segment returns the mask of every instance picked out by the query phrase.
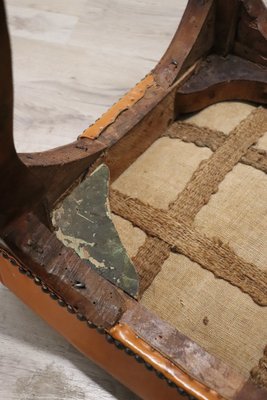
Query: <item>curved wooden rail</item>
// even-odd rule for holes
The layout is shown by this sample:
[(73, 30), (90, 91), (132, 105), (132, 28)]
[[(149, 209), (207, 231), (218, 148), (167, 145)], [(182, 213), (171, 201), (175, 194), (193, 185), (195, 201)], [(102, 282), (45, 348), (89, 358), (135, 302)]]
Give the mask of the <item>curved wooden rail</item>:
[(28, 209), (34, 206), (38, 200), (44, 196), (44, 190), (36, 178), (21, 161), (18, 156), (15, 149), (13, 137), (13, 90), (12, 69), (10, 44), (6, 19), (6, 15), (3, 1), (0, 1), (0, 47), (1, 51), (0, 66), (0, 164), (0, 187), (1, 191), (0, 202), (0, 229), (11, 219)]
[(189, 113), (199, 111), (204, 108), (217, 102), (232, 100), (238, 100), (262, 103), (267, 103), (267, 83), (266, 79), (267, 73), (266, 69), (263, 67), (234, 55), (230, 55), (223, 57), (216, 55), (212, 55), (203, 61), (199, 68), (197, 73), (187, 80), (183, 86), (178, 89), (176, 97), (176, 107), (177, 113)]
[[(225, 100), (242, 100), (263, 103), (267, 103), (266, 88), (266, 71), (264, 64), (266, 60), (267, 16), (266, 8), (261, 0), (236, 0), (232, 2), (226, 2), (222, 0), (190, 0), (182, 20), (167, 51), (149, 76), (151, 81), (131, 104), (129, 94), (124, 97), (89, 129), (97, 132), (94, 138), (81, 137), (71, 144), (45, 152), (20, 155), (21, 160), (35, 173), (44, 184), (50, 208), (57, 199), (82, 172), (91, 165), (102, 152), (108, 149), (108, 153), (116, 160), (120, 157), (121, 161), (111, 165), (111, 180), (115, 178), (162, 133), (178, 114), (200, 110), (204, 107)], [(216, 59), (216, 55), (226, 57), (226, 62), (208, 62), (210, 57)], [(251, 40), (250, 52), (245, 55), (244, 40)]]
[[(85, 267), (73, 252), (59, 243), (49, 226), (49, 220), (43, 210), (49, 212), (59, 198), (101, 155), (111, 172), (111, 180), (115, 179), (160, 136), (180, 113), (196, 111), (218, 101), (234, 99), (266, 103), (266, 67), (267, 11), (261, 0), (237, 0), (230, 2), (222, 0), (190, 0), (180, 25), (166, 53), (150, 75), (149, 84), (131, 104), (130, 96), (121, 100), (116, 114), (108, 113), (112, 118), (97, 123), (101, 128), (93, 138), (81, 137), (71, 144), (46, 152), (20, 155), (20, 160), (14, 149), (12, 134), (12, 120), (13, 108), (10, 51), (3, 2), (0, 0), (0, 40), (2, 55), (0, 63), (1, 82), (0, 89), (0, 146), (0, 186), (1, 190), (0, 205), (0, 229), (10, 249), (21, 261), (20, 272), (33, 279), (37, 285), (42, 285), (44, 291), (50, 288), (55, 299), (72, 313), (81, 308), (79, 316), (97, 324), (100, 332), (109, 329), (125, 316), (125, 307), (131, 315), (132, 302), (112, 285), (94, 273), (87, 273), (88, 292), (81, 293), (73, 289), (73, 279), (78, 279)], [(225, 396), (234, 400), (258, 398), (265, 399), (266, 392), (256, 388), (250, 383), (244, 385), (244, 394), (235, 381), (235, 373), (231, 372), (221, 381), (223, 386), (215, 390), (224, 397), (225, 386), (232, 377), (234, 390), (231, 396)], [(217, 386), (216, 374), (222, 372), (220, 364), (216, 363), (211, 367), (212, 373), (208, 378), (201, 376), (201, 381), (208, 387)], [(158, 351), (165, 354), (167, 358), (172, 359), (170, 352), (174, 342), (170, 327), (165, 327), (167, 347)], [(148, 322), (144, 309), (131, 320), (140, 326), (140, 315), (144, 313), (143, 321)], [(13, 273), (9, 286), (15, 291), (21, 287), (13, 280)], [(45, 303), (41, 301), (35, 307), (40, 314), (45, 315), (41, 306)], [(183, 368), (191, 375), (192, 360)], [(148, 332), (146, 339), (148, 346), (153, 340), (152, 333)], [(163, 321), (157, 320), (157, 326), (153, 328), (155, 332)], [(248, 39), (251, 45), (249, 49), (244, 45)], [(113, 301), (107, 298), (108, 293), (113, 296)], [(4, 210), (7, 219), (1, 219)], [(255, 397), (260, 390), (262, 397)], [(27, 296), (26, 290), (21, 297)], [(41, 218), (46, 224), (40, 223)]]

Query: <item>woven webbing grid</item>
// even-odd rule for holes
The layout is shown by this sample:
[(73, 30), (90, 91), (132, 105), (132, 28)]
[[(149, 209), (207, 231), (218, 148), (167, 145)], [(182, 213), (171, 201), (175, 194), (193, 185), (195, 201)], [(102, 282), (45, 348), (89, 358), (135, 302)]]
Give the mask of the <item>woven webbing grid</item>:
[[(233, 130), (228, 136), (222, 133), (180, 122), (174, 124), (165, 135), (171, 137), (194, 143), (199, 146), (209, 147), (213, 152), (210, 158), (201, 162), (184, 189), (166, 211), (154, 208), (136, 199), (132, 199), (112, 189), (110, 196), (111, 206), (113, 212), (130, 221), (147, 233), (148, 237), (135, 256), (134, 261), (140, 276), (141, 294), (148, 288), (155, 277), (160, 271), (163, 263), (169, 257), (171, 250), (183, 254), (217, 276), (240, 288), (244, 292), (250, 295), (255, 302), (260, 305), (267, 305), (267, 274), (252, 263), (248, 263), (240, 257), (228, 246), (197, 231), (193, 226), (195, 216), (217, 190), (219, 185), (236, 164), (241, 162), (263, 171), (267, 172), (267, 160), (266, 153), (262, 150), (251, 148), (267, 130), (267, 111), (259, 107), (254, 111)], [(262, 383), (266, 378), (261, 369), (257, 377), (258, 381), (260, 375)]]

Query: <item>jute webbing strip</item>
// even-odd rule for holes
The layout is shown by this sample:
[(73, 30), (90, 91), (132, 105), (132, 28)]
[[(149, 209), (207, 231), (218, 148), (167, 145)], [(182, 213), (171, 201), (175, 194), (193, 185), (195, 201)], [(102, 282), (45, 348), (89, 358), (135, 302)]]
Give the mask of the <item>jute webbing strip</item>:
[(193, 143), (200, 147), (209, 147), (212, 151), (216, 151), (224, 142), (228, 136), (226, 134), (220, 131), (213, 130), (209, 128), (205, 127), (200, 127), (194, 124), (185, 122), (178, 121), (173, 123), (163, 135), (175, 139), (180, 139), (185, 142)]
[(178, 196), (174, 203), (170, 206), (171, 210), (171, 215), (180, 220), (186, 220), (192, 222), (196, 215), (205, 204), (207, 204), (212, 194), (216, 193), (218, 189), (218, 185), (222, 182), (225, 177), (239, 161), (243, 155), (247, 152), (249, 147), (255, 143), (267, 130), (267, 109), (259, 108), (254, 111), (235, 128), (224, 141), (222, 145), (213, 153), (209, 159), (202, 162), (201, 163), (184, 189)]
[(137, 199), (132, 199), (125, 195), (115, 190), (111, 190), (110, 195), (110, 202), (112, 211), (116, 214), (130, 221), (151, 236), (158, 238), (170, 245), (173, 250), (183, 254), (206, 269), (212, 272), (215, 276), (223, 279), (238, 287), (244, 292), (250, 295), (254, 301), (260, 305), (267, 306), (267, 274), (259, 269), (254, 265), (245, 261), (236, 255), (234, 251), (219, 240), (211, 239), (199, 232), (191, 226), (183, 222), (179, 222), (169, 215), (169, 211), (161, 210), (145, 204)]
[(264, 352), (263, 356), (259, 361), (259, 365), (252, 369), (251, 373), (251, 377), (254, 383), (260, 386), (266, 386), (267, 388), (267, 345), (264, 350)]
[(137, 270), (138, 274), (140, 278), (139, 280), (140, 284), (139, 289), (139, 295), (141, 296), (150, 285), (154, 278), (159, 273), (164, 262), (170, 255), (170, 246), (165, 242), (155, 237), (147, 237), (145, 242), (139, 249), (136, 255), (132, 260)]
[[(223, 180), (225, 175), (240, 159), (242, 152), (246, 152), (247, 148), (264, 132), (264, 127), (262, 128), (266, 121), (266, 110), (257, 109), (228, 136), (221, 132), (212, 130), (208, 128), (202, 128), (195, 125), (181, 122), (174, 123), (168, 131), (166, 135), (173, 138), (179, 138), (187, 142), (193, 142), (199, 146), (206, 146), (216, 152), (220, 147), (224, 145), (222, 153), (233, 150), (233, 157), (228, 165), (228, 170), (220, 171), (221, 156), (215, 158), (212, 165), (214, 170), (218, 170), (222, 173), (218, 177), (219, 181)], [(162, 256), (162, 249), (157, 247), (158, 241), (152, 238), (147, 238), (144, 244), (136, 256), (134, 261), (138, 269), (141, 283), (140, 296), (144, 291), (152, 282), (161, 269), (159, 263)], [(170, 207), (173, 218), (185, 217), (184, 210), (191, 207), (191, 192), (186, 188)], [(244, 163), (258, 167), (260, 163), (260, 169), (267, 171), (267, 156), (259, 153), (261, 151), (254, 149), (248, 149), (246, 155), (242, 158)], [(205, 187), (205, 182), (203, 183), (204, 189), (200, 188), (202, 183), (198, 184), (198, 178), (191, 185), (191, 181), (187, 186), (191, 187), (197, 185), (195, 190), (200, 192), (200, 196), (193, 205), (199, 206), (195, 208), (195, 213), (204, 205), (203, 201), (207, 202), (213, 191), (211, 186), (209, 192)], [(239, 152), (236, 149), (243, 140), (243, 136), (248, 139)], [(258, 129), (255, 135), (250, 134), (250, 129), (254, 129), (255, 125)], [(202, 176), (202, 180), (210, 179), (208, 174), (207, 178), (204, 171)], [(236, 148), (232, 149), (232, 142), (238, 140)], [(191, 218), (188, 222), (192, 222), (195, 216), (193, 212)], [(202, 190), (207, 197), (202, 198)], [(184, 200), (183, 208), (181, 208), (181, 201)], [(195, 174), (198, 175), (198, 169), (193, 176), (192, 181)], [(144, 265), (144, 272), (142, 273), (142, 265)], [(217, 186), (217, 180), (214, 185)], [(208, 159), (205, 163), (209, 163)], [(207, 173), (212, 173), (212, 170)], [(163, 261), (168, 257), (166, 256)]]
[[(200, 147), (208, 147), (210, 150), (215, 151), (223, 144), (227, 137), (223, 132), (217, 131), (204, 127), (200, 127), (196, 125), (190, 123), (182, 122), (178, 121), (171, 125), (171, 127), (162, 135), (175, 139), (180, 139), (185, 142), (193, 143)], [(267, 173), (267, 153), (264, 149), (250, 148), (244, 156), (239, 161), (245, 164), (249, 165), (266, 173)]]

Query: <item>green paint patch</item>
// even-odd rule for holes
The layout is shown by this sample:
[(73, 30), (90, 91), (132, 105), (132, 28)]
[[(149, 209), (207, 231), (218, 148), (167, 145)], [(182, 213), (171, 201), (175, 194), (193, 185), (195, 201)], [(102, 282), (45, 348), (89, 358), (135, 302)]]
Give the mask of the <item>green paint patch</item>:
[(79, 256), (86, 263), (102, 276), (123, 290), (130, 295), (134, 297), (138, 297), (139, 281), (135, 268), (122, 243), (112, 220), (109, 205), (108, 195), (109, 187), (109, 170), (107, 166), (102, 164), (64, 199), (60, 206), (53, 213), (52, 217), (58, 239), (62, 241), (64, 245), (73, 249)]

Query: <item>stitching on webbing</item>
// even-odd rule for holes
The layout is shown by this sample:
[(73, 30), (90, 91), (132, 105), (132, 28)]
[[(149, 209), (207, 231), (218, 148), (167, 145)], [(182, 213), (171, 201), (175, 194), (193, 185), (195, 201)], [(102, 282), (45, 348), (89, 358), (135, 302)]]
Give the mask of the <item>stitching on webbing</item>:
[(176, 221), (167, 211), (158, 209), (143, 203), (137, 199), (133, 199), (115, 190), (111, 190), (110, 195), (110, 203), (112, 211), (116, 214), (128, 220), (151, 236), (157, 237), (168, 244), (175, 252), (181, 253), (211, 272), (217, 277), (221, 278), (240, 288), (243, 292), (248, 294), (258, 305), (267, 306), (267, 273), (259, 269), (253, 264), (247, 262), (240, 257), (236, 255), (232, 249), (218, 240), (212, 239), (199, 232), (192, 226), (180, 221)]
[[(168, 211), (158, 210), (135, 199), (131, 199), (117, 191), (111, 191), (111, 206), (114, 212), (130, 221), (135, 225), (142, 229), (149, 235), (133, 260), (137, 268), (140, 278), (140, 296), (149, 287), (153, 280), (160, 271), (171, 250), (178, 251), (211, 272), (216, 276), (227, 281), (249, 295), (259, 305), (267, 306), (267, 273), (258, 269), (253, 263), (248, 263), (236, 254), (231, 248), (215, 238), (211, 239), (202, 234), (192, 227), (194, 219), (199, 210), (208, 202), (213, 193), (217, 192), (219, 184), (238, 162), (242, 162), (267, 173), (267, 153), (262, 149), (250, 148), (267, 129), (266, 109), (258, 109), (253, 112), (232, 131), (228, 136), (221, 132), (178, 121), (163, 135), (172, 138), (178, 138), (186, 142), (192, 142), (201, 147), (209, 147), (214, 153), (209, 159), (201, 163), (184, 189), (170, 206)], [(255, 384), (267, 387), (267, 345), (263, 356), (259, 361), (258, 365), (251, 370), (251, 379)], [(214, 177), (210, 183), (210, 176)]]
[[(213, 151), (217, 151), (218, 147), (222, 145), (227, 138), (227, 135), (222, 132), (210, 129), (206, 127), (200, 127), (196, 125), (189, 123), (185, 122), (177, 121), (162, 135), (168, 137), (172, 139), (179, 139), (185, 142), (189, 143), (193, 143), (200, 147), (206, 147)], [(254, 148), (249, 148), (247, 152), (239, 161), (245, 164), (267, 173), (267, 154), (266, 150), (262, 149)]]
[(161, 271), (161, 268), (165, 260), (169, 257), (170, 253), (170, 246), (163, 241), (155, 237), (147, 237), (143, 245), (139, 249), (137, 254), (132, 260), (137, 270), (139, 277), (140, 284), (139, 289), (139, 296), (141, 297), (142, 295), (152, 282), (157, 274)]
[(224, 141), (222, 145), (211, 155), (209, 159), (202, 161), (183, 190), (178, 196), (174, 203), (170, 204), (170, 215), (180, 220), (185, 220), (193, 222), (196, 215), (205, 204), (207, 204), (212, 195), (218, 191), (218, 187), (225, 177), (233, 168), (247, 151), (249, 147), (253, 145), (263, 134), (267, 129), (267, 112), (263, 109), (259, 108), (254, 111), (235, 128)]
[[(173, 138), (179, 138), (184, 141), (191, 141), (200, 146), (208, 146), (212, 151), (216, 151), (219, 147), (225, 145), (224, 149), (232, 151), (232, 149), (227, 142), (229, 139), (233, 142), (232, 135), (238, 136), (239, 142), (243, 140), (243, 136), (249, 137), (240, 153), (236, 154), (234, 159), (228, 167), (228, 173), (239, 160), (242, 155), (247, 150), (246, 155), (242, 157), (244, 163), (251, 165), (254, 161), (255, 166), (261, 157), (261, 169), (267, 168), (267, 157), (264, 158), (262, 151), (248, 148), (256, 139), (250, 137), (251, 119), (254, 123), (261, 122), (266, 123), (266, 111), (261, 109), (257, 109), (250, 114), (239, 126), (235, 128), (228, 137), (223, 132), (214, 131), (208, 128), (201, 128), (195, 125), (182, 122), (175, 123), (175, 128), (170, 128), (166, 135)], [(168, 257), (169, 245), (163, 243), (159, 246), (160, 240), (148, 237), (143, 245), (139, 250), (133, 261), (135, 264), (140, 277), (140, 297), (149, 286), (160, 271), (163, 263)], [(181, 197), (184, 196), (184, 208), (190, 207), (191, 192), (184, 194), (180, 194), (173, 203), (169, 206), (173, 217), (182, 219), (186, 215), (181, 215), (180, 211)], [(217, 186), (218, 182), (213, 189), (211, 188), (208, 196), (198, 204), (195, 213), (208, 201), (211, 195)], [(255, 136), (258, 137), (263, 133), (264, 129), (260, 128)], [(217, 164), (215, 161), (215, 169), (221, 167), (218, 165), (221, 161), (217, 159)], [(218, 180), (223, 180), (224, 176), (222, 173)], [(188, 222), (192, 222), (194, 215), (193, 217)]]

